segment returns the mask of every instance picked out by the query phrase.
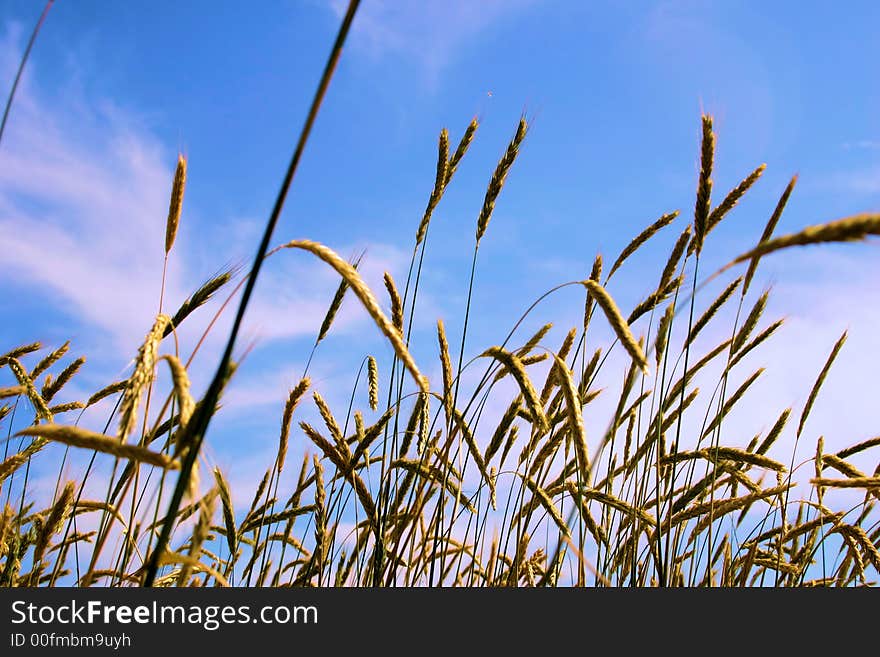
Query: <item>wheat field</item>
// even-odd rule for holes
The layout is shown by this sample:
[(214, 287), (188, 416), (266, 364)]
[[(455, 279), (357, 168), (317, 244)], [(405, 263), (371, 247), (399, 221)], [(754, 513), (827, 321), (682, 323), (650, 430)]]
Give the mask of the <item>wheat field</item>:
[[(179, 154), (170, 187), (158, 308), (122, 377), (85, 398), (69, 399), (89, 355), (76, 355), (75, 343), (0, 345), (0, 430), (5, 434), (0, 464), (0, 586), (9, 587), (588, 587), (859, 587), (875, 585), (880, 571), (880, 436), (855, 436), (844, 449), (829, 452), (809, 421), (847, 339), (847, 331), (822, 352), (801, 355), (815, 366), (815, 379), (804, 384), (802, 405), (775, 409), (755, 436), (743, 436), (734, 416), (766, 412), (755, 392), (766, 368), (753, 366), (784, 332), (784, 318), (767, 317), (771, 290), (758, 283), (764, 258), (785, 258), (791, 249), (865, 240), (880, 234), (880, 215), (864, 212), (777, 236), (778, 225), (798, 179), (789, 179), (750, 251), (725, 255), (726, 265), (714, 271), (700, 261), (713, 232), (766, 171), (762, 163), (723, 196), (714, 187), (716, 132), (711, 114), (701, 114), (696, 149), (699, 165), (694, 196), (679, 210), (666, 209), (611, 259), (596, 251), (590, 272), (573, 272), (539, 297), (487, 344), (476, 346), (468, 332), (484, 312), (474, 296), (481, 244), (494, 236), (493, 213), (531, 130), (531, 118), (521, 116), (490, 177), (465, 243), (471, 263), (461, 316), (427, 318), (418, 302), (433, 216), (480, 130), (475, 117), (454, 140), (446, 128), (439, 132), (433, 184), (415, 230), (408, 270), (398, 281), (385, 271), (382, 287), (368, 285), (360, 269), (366, 255), (345, 259), (330, 246), (306, 238), (273, 240), (275, 225), (359, 3), (351, 1), (252, 267), (221, 268), (172, 312), (164, 304), (187, 192), (187, 158)], [(277, 450), (260, 479), (243, 483), (220, 466), (203, 441), (249, 348), (236, 346), (236, 336), (263, 262), (295, 254), (319, 263), (338, 280), (300, 376), (277, 409)], [(314, 361), (335, 359), (327, 343), (344, 304), (356, 304), (388, 349), (359, 355), (358, 365), (329, 384), (308, 374)], [(639, 270), (640, 301), (633, 307), (619, 303), (615, 277), (646, 244), (666, 239), (669, 257), (658, 271)], [(204, 345), (236, 311), (235, 320), (209, 386), (193, 385), (195, 367), (204, 366)], [(577, 320), (560, 341), (542, 302), (563, 298), (575, 302)], [(201, 316), (206, 326), (192, 350), (183, 352), (177, 330)], [(427, 322), (437, 329), (429, 356), (415, 341), (416, 327)], [(18, 81), (50, 0), (26, 48), (3, 119), (3, 131)]]
[[(326, 245), (303, 239), (278, 243), (264, 258), (299, 250), (330, 267), (340, 279), (308, 358), (333, 358), (320, 349), (343, 303), (358, 303), (388, 343), (390, 359), (365, 352), (352, 380), (348, 407), (332, 408), (306, 371), (278, 411), (278, 450), (262, 478), (246, 490), (232, 490), (228, 477), (203, 450), (199, 433), (222, 402), (223, 385), (235, 375), (236, 359), (225, 367), (213, 397), (192, 388), (188, 371), (199, 353), (180, 354), (175, 331), (191, 316), (215, 308), (209, 332), (250, 278), (244, 271), (225, 270), (202, 285), (172, 314), (158, 313), (124, 377), (80, 401), (57, 401), (86, 360), (72, 357), (70, 342), (50, 351), (38, 343), (15, 346), (0, 357), (0, 426), (6, 435), (0, 468), (0, 583), (4, 586), (459, 586), (463, 587), (646, 586), (871, 586), (880, 571), (880, 526), (875, 506), (880, 489), (880, 468), (862, 471), (852, 457), (876, 461), (880, 437), (859, 437), (846, 449), (828, 454), (807, 421), (847, 336), (815, 355), (816, 377), (802, 407), (780, 409), (750, 441), (729, 429), (728, 415), (750, 402), (749, 389), (764, 373), (748, 364), (781, 333), (784, 320), (764, 317), (770, 292), (755, 289), (761, 260), (793, 247), (859, 240), (880, 233), (880, 214), (855, 215), (785, 235), (773, 234), (797, 180), (786, 185), (752, 251), (730, 255), (726, 268), (702, 272), (699, 258), (712, 232), (765, 171), (762, 164), (723, 197), (713, 191), (715, 136), (711, 115), (701, 116), (700, 168), (692, 210), (664, 212), (608, 263), (597, 254), (590, 275), (563, 282), (538, 300), (493, 344), (465, 348), (468, 325), (482, 310), (470, 304), (481, 241), (492, 239), (492, 212), (530, 127), (523, 116), (497, 163), (475, 222), (468, 300), (462, 317), (436, 321), (435, 362), (418, 362), (410, 351), (415, 309), (433, 215), (480, 128), (475, 118), (455, 143), (445, 128), (439, 135), (435, 181), (417, 228), (407, 278), (397, 282), (386, 272), (384, 290), (367, 287), (356, 260), (347, 261)], [(643, 277), (643, 300), (630, 310), (614, 299), (614, 276), (646, 242), (666, 233), (673, 238), (663, 271)], [(584, 318), (560, 342), (550, 342), (552, 323), (540, 324), (541, 299), (562, 293), (579, 296)], [(165, 265), (173, 255), (187, 180), (186, 158), (180, 156), (171, 188), (165, 244)], [(50, 492), (29, 478), (32, 463), (58, 472)], [(719, 322), (729, 338), (706, 350), (698, 338)], [(75, 481), (66, 478), (73, 455), (88, 457), (88, 466)], [(604, 370), (623, 362), (624, 380), (600, 387)], [(808, 443), (812, 458), (796, 463), (795, 450)], [(526, 319), (542, 327), (531, 336), (517, 329)], [(109, 479), (94, 480), (100, 464), (112, 464)], [(295, 485), (280, 485), (285, 468), (296, 471)], [(725, 281), (716, 297), (706, 293), (716, 278)], [(597, 398), (612, 410), (597, 420)], [(302, 462), (286, 458), (293, 445)]]

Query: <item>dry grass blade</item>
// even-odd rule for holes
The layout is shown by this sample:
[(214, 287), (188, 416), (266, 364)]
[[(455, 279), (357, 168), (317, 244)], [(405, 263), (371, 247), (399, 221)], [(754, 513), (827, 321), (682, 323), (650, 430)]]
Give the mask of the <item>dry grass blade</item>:
[(484, 200), (482, 208), (477, 221), (476, 240), (478, 244), (484, 235), (495, 206), (497, 198), (505, 182), (508, 173), (517, 156), (521, 144), (527, 132), (527, 123), (524, 117), (521, 117), (515, 134), (504, 155), (498, 163), (490, 181)]
[(739, 331), (737, 332), (730, 350), (734, 353), (743, 347), (749, 336), (756, 326), (767, 305), (769, 293), (765, 291), (759, 298), (754, 305)]
[(218, 290), (231, 280), (233, 274), (233, 270), (226, 270), (207, 281), (188, 298), (183, 302), (166, 327), (163, 332), (163, 338), (169, 335), (194, 311), (209, 301)]
[(733, 407), (741, 398), (747, 390), (764, 372), (764, 368), (760, 368), (748, 378), (724, 404), (722, 408), (709, 424), (703, 433), (703, 437), (710, 435), (721, 423)]
[(360, 459), (368, 450), (371, 445), (382, 433), (386, 425), (395, 412), (395, 407), (392, 406), (386, 410), (379, 420), (365, 431), (363, 436), (356, 448), (350, 461), (350, 466), (355, 468)]
[(391, 304), (391, 310), (392, 322), (402, 337), (404, 324), (403, 304), (401, 298), (394, 281), (390, 273), (386, 271), (383, 278), (386, 289), (388, 292)]
[(168, 215), (166, 223), (165, 250), (166, 255), (169, 253), (173, 246), (179, 226), (185, 187), (186, 179), (187, 162), (183, 155), (179, 154), (173, 183)]
[(683, 284), (683, 276), (669, 280), (664, 287), (659, 289), (652, 293), (643, 301), (635, 307), (626, 320), (627, 324), (631, 325), (638, 319), (645, 314), (651, 311), (661, 303), (671, 294)]
[(736, 204), (745, 193), (761, 176), (766, 168), (766, 164), (761, 164), (733, 189), (728, 194), (723, 200), (710, 214), (707, 221), (707, 234), (711, 231)]
[[(448, 132), (444, 127), (440, 134), (438, 146), (438, 156), (435, 181), (434, 186), (422, 219), (419, 225), (416, 236), (416, 247), (423, 241), (433, 212), (442, 197), (447, 182), (453, 173), (449, 172), (450, 165), (448, 153), (449, 149)], [(467, 144), (463, 147), (466, 151)]]
[(627, 259), (632, 255), (655, 234), (668, 225), (679, 215), (679, 211), (677, 210), (663, 215), (639, 234), (626, 246), (613, 264), (606, 278), (606, 283), (623, 263)]
[[(589, 500), (582, 496), (577, 494), (575, 490), (574, 498), (577, 504), (579, 514), (585, 526), (597, 543), (609, 547), (609, 540), (607, 534), (602, 525), (598, 524), (589, 509)], [(570, 547), (575, 547), (570, 543)]]
[(183, 364), (177, 357), (172, 354), (160, 356), (158, 360), (163, 360), (167, 362), (171, 370), (173, 386), (175, 395), (178, 401), (179, 409), (178, 423), (181, 428), (185, 428), (195, 409), (195, 402), (190, 391), (190, 382), (188, 374)]
[(581, 481), (589, 481), (591, 469), (583, 419), (579, 400), (572, 375), (565, 362), (558, 356), (554, 354), (555, 364), (568, 411), (569, 424), (571, 435), (574, 441)]
[(702, 358), (698, 362), (688, 369), (684, 376), (671, 386), (664, 400), (663, 409), (667, 410), (678, 400), (683, 387), (692, 381), (696, 373), (704, 367), (727, 348), (730, 344), (731, 340), (725, 340), (713, 349)]
[(334, 417), (327, 403), (316, 390), (313, 394), (313, 399), (325, 424), (334, 440), (343, 454), (348, 449), (348, 445), (344, 438), (342, 431)]
[(124, 442), (130, 433), (135, 429), (137, 418), (137, 410), (142, 393), (149, 386), (153, 379), (159, 344), (166, 328), (171, 323), (171, 318), (164, 314), (159, 314), (138, 353), (135, 363), (134, 371), (128, 380), (120, 409), (120, 434), (119, 441)]
[(426, 432), (424, 419), (425, 415), (425, 407), (429, 400), (428, 396), (423, 394), (419, 393), (414, 404), (404, 431), (403, 438), (399, 453), (399, 457), (404, 457), (408, 451), (414, 439), (418, 436), (419, 440), (417, 444), (419, 454), (424, 446), (422, 441), (426, 436)]
[[(829, 523), (836, 524), (840, 522), (844, 516), (843, 512), (827, 514), (817, 517), (812, 520), (796, 526), (788, 530), (780, 539), (781, 543), (786, 543), (796, 538), (817, 528)], [(762, 537), (758, 536), (756, 540)]]
[[(197, 572), (202, 572), (207, 574), (217, 582), (221, 587), (228, 587), (229, 584), (225, 577), (215, 569), (199, 560), (190, 556), (177, 553), (172, 553), (166, 552), (157, 558), (159, 565), (179, 565), (188, 567)], [(170, 575), (170, 581), (165, 578), (164, 583), (169, 584), (177, 578), (179, 573), (173, 571)], [(156, 586), (161, 586), (160, 580), (155, 581)]]
[(880, 553), (863, 528), (860, 526), (848, 524), (841, 524), (830, 531), (840, 533), (849, 538), (861, 548), (863, 553), (868, 559), (877, 571), (880, 572)]
[(53, 416), (76, 410), (80, 410), (86, 407), (85, 403), (77, 401), (50, 406), (49, 411)]
[(308, 251), (322, 260), (336, 270), (350, 286), (374, 321), (393, 346), (398, 357), (405, 366), (422, 391), (428, 394), (429, 388), (427, 380), (420, 372), (397, 330), (382, 311), (375, 297), (363, 281), (355, 268), (341, 258), (333, 251), (327, 247), (318, 243), (307, 240), (295, 240), (285, 244), (283, 248), (296, 248)]
[(763, 256), (782, 249), (797, 246), (803, 246), (821, 243), (859, 241), (871, 235), (880, 235), (880, 214), (865, 213), (844, 218), (823, 224), (810, 226), (797, 233), (785, 235), (780, 237), (762, 242), (752, 250), (738, 257), (724, 268), (744, 261)]
[(659, 323), (654, 347), (656, 363), (658, 369), (662, 359), (664, 358), (675, 310), (675, 303), (670, 303), (663, 314)]
[[(705, 529), (713, 522), (722, 516), (750, 505), (754, 502), (781, 495), (791, 488), (791, 485), (782, 485), (740, 497), (704, 503), (695, 508), (703, 507), (703, 512), (699, 514), (699, 519), (693, 529), (693, 537)], [(686, 514), (689, 510), (681, 513)]]
[[(325, 338), (331, 327), (333, 322), (339, 311), (349, 286), (348, 281), (344, 276), (335, 292), (318, 332), (315, 344), (319, 343)], [(360, 258), (351, 264), (354, 270), (358, 269)]]
[(541, 432), (547, 431), (549, 426), (537, 393), (521, 361), (516, 355), (505, 350), (501, 347), (496, 346), (488, 349), (481, 356), (494, 358), (500, 362), (510, 371), (519, 385), (528, 409)]
[(743, 279), (740, 277), (727, 286), (717, 298), (712, 303), (698, 320), (694, 324), (685, 342), (686, 346), (692, 344), (696, 337), (705, 327), (718, 311), (731, 297)]
[(458, 165), (471, 144), (477, 128), (479, 124), (476, 118), (473, 118), (466, 129), (456, 149), (450, 158), (446, 170), (446, 177), (444, 182), (444, 186), (448, 185), (457, 169)]
[(703, 114), (702, 119), (701, 162), (694, 216), (694, 224), (695, 232), (691, 248), (699, 255), (701, 251), (708, 228), (708, 221), (710, 210), (712, 183), (711, 179), (714, 155), (715, 137), (713, 130), (712, 116)]
[[(558, 371), (555, 362), (551, 366), (547, 374), (544, 385), (539, 395), (542, 407), (546, 405), (553, 390), (559, 383), (557, 379)], [(575, 338), (577, 334), (577, 329), (573, 327), (566, 335), (561, 346), (557, 354), (550, 354), (559, 358), (564, 363), (574, 343)], [(526, 358), (522, 358), (523, 365), (526, 365)]]
[(848, 332), (844, 332), (835, 344), (825, 364), (812, 388), (800, 418), (796, 435), (800, 436), (810, 412), (814, 404), (820, 389), (833, 363), (846, 340)]
[[(671, 519), (662, 523), (664, 527), (671, 527), (695, 518), (700, 518), (700, 528), (708, 521), (709, 513), (714, 521), (726, 514), (739, 509), (754, 502), (783, 493), (791, 487), (791, 484), (779, 486), (743, 496), (722, 500), (713, 500), (689, 507), (680, 512), (673, 515)], [(695, 532), (699, 531), (695, 527)]]
[(655, 526), (656, 522), (654, 518), (644, 510), (629, 504), (612, 495), (596, 489), (582, 486), (577, 486), (576, 482), (570, 481), (565, 485), (573, 496), (581, 496), (586, 500), (595, 500), (600, 503), (616, 509), (629, 516), (635, 517), (648, 526)]
[[(199, 510), (199, 516), (194, 526), (189, 544), (188, 556), (196, 561), (200, 561), (202, 554), (202, 546), (208, 536), (211, 527), (211, 523), (215, 508), (218, 489), (213, 488), (198, 502)], [(191, 564), (184, 564), (177, 581), (177, 586), (183, 586), (188, 582), (192, 569)]]
[(495, 429), (485, 452), (485, 459), (487, 463), (491, 462), (492, 457), (498, 452), (513, 422), (516, 418), (522, 402), (522, 395), (518, 395), (511, 403), (506, 410)]
[(276, 523), (283, 522), (299, 516), (309, 514), (316, 511), (316, 505), (305, 505), (307, 506), (291, 508), (269, 515), (259, 515), (251, 519), (238, 530), (241, 535), (250, 532), (263, 526), (270, 526)]
[(779, 436), (784, 428), (792, 411), (792, 408), (788, 408), (783, 411), (766, 437), (758, 447), (756, 451), (757, 454), (762, 455), (766, 453)]
[(438, 341), (442, 372), (443, 390), (442, 401), (447, 417), (451, 417), (453, 401), (453, 382), (454, 378), (452, 366), (450, 358), (444, 323), (438, 318), (437, 327)]
[(641, 347), (632, 334), (626, 322), (613, 299), (601, 285), (590, 279), (579, 282), (584, 285), (603, 311), (618, 338), (633, 360), (643, 371), (647, 371), (648, 363)]
[(452, 495), (454, 499), (458, 499), (469, 512), (476, 513), (476, 510), (470, 502), (463, 494), (460, 488), (455, 482), (454, 478), (447, 475), (435, 467), (426, 464), (419, 461), (401, 458), (396, 460), (391, 463), (391, 468), (399, 468), (411, 472), (427, 481), (431, 481), (446, 488), (448, 492)]
[(41, 533), (37, 539), (35, 551), (42, 555), (49, 543), (52, 536), (60, 531), (63, 523), (70, 509), (74, 496), (75, 484), (72, 480), (67, 483), (50, 511)]
[(290, 427), (294, 410), (302, 397), (310, 386), (310, 378), (304, 377), (290, 392), (283, 411), (278, 453), (277, 458), (277, 472), (281, 474), (285, 461), (288, 447)]
[(16, 386), (0, 388), (0, 399), (7, 398), (16, 397), (27, 393), (27, 386)]
[(524, 481), (535, 497), (545, 509), (559, 529), (563, 536), (568, 537), (572, 535), (562, 516), (545, 490), (530, 478), (524, 476)]
[(79, 357), (71, 363), (53, 380), (45, 385), (41, 391), (41, 395), (47, 403), (66, 385), (79, 370), (86, 361), (85, 357)]
[[(778, 222), (797, 181), (796, 175), (791, 179), (778, 202), (775, 209), (767, 223), (760, 239), (759, 244), (769, 240)], [(756, 270), (759, 259), (757, 256), (751, 259), (745, 277), (745, 281), (743, 287), (743, 297), (747, 293), (751, 282)]]
[(26, 345), (19, 346), (0, 356), (0, 367), (6, 365), (10, 359), (17, 359), (24, 355), (40, 350), (42, 348), (42, 344), (38, 342), (34, 342)]
[[(521, 357), (521, 362), (524, 367), (527, 367), (547, 360), (549, 356), (547, 352), (541, 352), (543, 353), (534, 354)], [(493, 383), (496, 383), (502, 380), (511, 373), (502, 365), (498, 369), (493, 379)], [(548, 376), (544, 384), (550, 386), (551, 391), (553, 386), (553, 379)], [(542, 393), (542, 402), (544, 401)]]
[(523, 357), (535, 348), (548, 333), (552, 329), (553, 325), (552, 323), (546, 323), (537, 330), (532, 336), (516, 353), (519, 357)]
[(8, 365), (13, 374), (16, 378), (21, 386), (25, 388), (25, 392), (35, 411), (36, 417), (39, 419), (52, 420), (52, 414), (45, 401), (36, 389), (33, 382), (36, 375), (29, 376), (24, 367), (16, 358), (9, 358)]
[(855, 454), (876, 446), (880, 446), (880, 436), (875, 437), (839, 451), (836, 455), (840, 458), (846, 458)]
[(815, 486), (819, 486), (831, 488), (860, 488), (871, 489), (880, 488), (880, 477), (874, 477), (852, 478), (843, 480), (827, 478), (814, 478), (809, 481)]
[(766, 328), (748, 343), (737, 351), (735, 356), (730, 361), (727, 367), (728, 371), (732, 369), (741, 359), (771, 336), (776, 330), (782, 326), (785, 321), (781, 319), (774, 322)]
[(536, 434), (530, 442), (524, 446), (520, 454), (519, 459), (520, 464), (531, 463), (527, 471), (528, 476), (535, 476), (549, 459), (554, 456), (566, 437), (566, 431), (556, 431), (551, 436), (544, 444), (539, 451), (537, 448), (539, 443), (539, 436)]
[(821, 458), (817, 458), (817, 478), (821, 478), (821, 471), (826, 467), (831, 467), (848, 477), (853, 478), (863, 478), (867, 476), (855, 467), (833, 454), (823, 454)]
[(70, 345), (70, 341), (66, 341), (66, 342), (39, 361), (30, 374), (31, 379), (35, 381), (42, 373), (46, 371), (59, 360), (68, 352)]
[(118, 381), (115, 383), (111, 383), (110, 385), (100, 389), (100, 390), (90, 397), (85, 406), (91, 406), (95, 404), (109, 396), (123, 391), (128, 384), (128, 381)]
[(213, 472), (220, 496), (224, 520), (225, 531), (230, 557), (236, 553), (236, 538), (238, 533), (236, 529), (235, 516), (231, 493), (228, 485), (219, 467), (215, 467)]
[(679, 262), (691, 238), (691, 227), (689, 224), (680, 235), (675, 244), (665, 265), (658, 285), (658, 289), (663, 289), (673, 278), (678, 267)]
[(787, 469), (785, 465), (766, 456), (738, 448), (719, 446), (706, 449), (707, 455), (714, 460), (728, 460), (738, 464), (746, 464), (769, 469), (781, 473), (786, 472)]
[(458, 409), (454, 409), (454, 417), (456, 424), (464, 438), (469, 451), (475, 463), (482, 478), (486, 483), (490, 491), (490, 495), (494, 496), (495, 492), (495, 487), (494, 480), (487, 468), (486, 461), (481, 453), (474, 437), (464, 418)]
[(325, 457), (333, 463), (336, 468), (342, 472), (347, 471), (349, 464), (345, 458), (331, 442), (325, 438), (316, 430), (312, 426), (305, 422), (300, 422), (300, 426), (304, 432), (321, 451)]
[(379, 400), (378, 396), (379, 392), (378, 385), (378, 368), (376, 360), (373, 356), (368, 356), (368, 389), (369, 405), (372, 411), (377, 411)]
[(32, 454), (39, 450), (45, 445), (47, 441), (37, 438), (29, 448), (10, 456), (0, 463), (0, 483), (19, 468), (26, 463)]
[(119, 442), (118, 438), (90, 431), (74, 426), (50, 424), (28, 427), (20, 431), (15, 435), (36, 437), (63, 443), (71, 446), (88, 449), (112, 455), (116, 457), (156, 466), (165, 469), (175, 469), (179, 468), (179, 463), (165, 454), (154, 452), (140, 446)]

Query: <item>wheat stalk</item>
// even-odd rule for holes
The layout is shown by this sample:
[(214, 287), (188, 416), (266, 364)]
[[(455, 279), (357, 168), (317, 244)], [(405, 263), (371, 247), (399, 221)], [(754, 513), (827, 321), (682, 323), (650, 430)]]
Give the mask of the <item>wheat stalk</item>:
[(704, 114), (702, 118), (701, 161), (694, 215), (694, 236), (691, 248), (699, 255), (702, 249), (705, 237), (708, 230), (708, 221), (710, 209), (712, 187), (713, 183), (711, 177), (713, 164), (715, 141), (712, 117)]
[(648, 363), (641, 347), (632, 334), (626, 321), (621, 314), (616, 304), (605, 288), (595, 281), (589, 279), (580, 282), (588, 291), (602, 309), (619, 340), (636, 364), (645, 372), (648, 368)]
[(28, 427), (18, 432), (16, 436), (30, 436), (60, 442), (71, 446), (89, 449), (138, 462), (146, 463), (165, 469), (175, 469), (179, 468), (179, 463), (167, 455), (151, 451), (141, 446), (119, 442), (118, 438), (94, 432), (74, 426), (51, 424)]
[(505, 182), (508, 173), (519, 152), (519, 148), (526, 134), (528, 127), (525, 118), (521, 116), (516, 132), (503, 156), (499, 161), (492, 175), (477, 222), (476, 241), (480, 242), (485, 232), (494, 209), (497, 198)]
[(165, 250), (166, 255), (169, 253), (173, 246), (179, 226), (186, 180), (187, 162), (183, 155), (179, 154), (173, 183), (168, 215), (166, 223)]
[(358, 273), (354, 267), (341, 258), (329, 248), (321, 244), (307, 240), (294, 240), (283, 245), (283, 248), (296, 248), (308, 251), (335, 269), (350, 286), (376, 324), (388, 339), (398, 356), (410, 373), (422, 392), (429, 392), (429, 386), (426, 378), (421, 374), (400, 335), (394, 326), (383, 313), (375, 297)]

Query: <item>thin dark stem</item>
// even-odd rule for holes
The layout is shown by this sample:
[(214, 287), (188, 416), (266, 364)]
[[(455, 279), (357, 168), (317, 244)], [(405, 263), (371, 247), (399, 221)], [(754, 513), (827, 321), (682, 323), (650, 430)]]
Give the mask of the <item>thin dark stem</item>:
[(54, 0), (48, 0), (41, 15), (36, 24), (22, 58), (6, 104), (2, 120), (0, 123), (0, 142), (2, 142), (2, 138), (17, 88), (25, 66), (38, 33)]
[(200, 410), (193, 417), (187, 431), (189, 445), (159, 539), (150, 557), (144, 581), (144, 586), (152, 586), (157, 573), (160, 559), (169, 541), (173, 525), (215, 406), (219, 398), (227, 373), (238, 333), (264, 258), (307, 141), (341, 54), (345, 40), (359, 4), (359, 0), (350, 0), (348, 8), (327, 63), (277, 198), (251, 269), (225, 350)]
[[(467, 330), (472, 296), (479, 245), (477, 240), (474, 251), (470, 275), (467, 300), (458, 363), (456, 372), (455, 387), (451, 407), (454, 411), (457, 407), (457, 402), (462, 374), (463, 360), (466, 343)], [(429, 586), (433, 586), (434, 563), (442, 525), (443, 507), (445, 500), (445, 494), (441, 493), (441, 499), (438, 505), (438, 518), (437, 529), (432, 550), (432, 558), (429, 577)], [(448, 436), (453, 437), (451, 421), (450, 417), (450, 424), (448, 428)], [(445, 558), (441, 555), (441, 581)], [(443, 585), (442, 581), (437, 584)], [(445, 476), (448, 477), (448, 471)]]

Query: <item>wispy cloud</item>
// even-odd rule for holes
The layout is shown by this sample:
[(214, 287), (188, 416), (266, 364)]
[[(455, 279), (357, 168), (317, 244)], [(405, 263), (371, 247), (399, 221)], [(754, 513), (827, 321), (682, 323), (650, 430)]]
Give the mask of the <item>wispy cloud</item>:
[(880, 165), (866, 168), (847, 171), (841, 171), (828, 175), (824, 181), (818, 181), (817, 184), (834, 190), (850, 192), (858, 194), (875, 194), (880, 193)]
[[(429, 81), (434, 81), (463, 45), (504, 17), (512, 15), (535, 2), (535, 0), (484, 0), (477, 2), (457, 0), (425, 2), (418, 0), (375, 0), (361, 4), (352, 29), (352, 43), (372, 57), (401, 56), (412, 58), (423, 66)], [(335, 14), (341, 17), (345, 12), (347, 4), (344, 0), (330, 0), (329, 5)]]
[[(37, 73), (32, 65), (18, 93), (0, 152), (0, 249), (3, 253), (0, 270), (15, 293), (45, 299), (46, 307), (61, 306), (74, 318), (99, 329), (118, 347), (144, 333), (156, 308), (161, 277), (164, 222), (172, 173), (167, 152), (156, 139), (138, 129), (136, 119), (106, 99), (93, 102), (75, 96), (62, 106), (42, 98), (34, 81)], [(0, 49), (0, 68), (5, 79), (21, 54), (11, 43), (17, 34), (9, 29)], [(186, 281), (185, 264), (174, 263), (170, 296), (182, 298), (181, 284)]]
[[(80, 88), (66, 92), (62, 103), (50, 101), (39, 85), (39, 71), (31, 66), (19, 90), (0, 154), (0, 268), (8, 293), (42, 299), (45, 307), (61, 313), (54, 320), (89, 329), (91, 343), (78, 348), (102, 347), (130, 358), (156, 314), (162, 274), (165, 222), (176, 154), (141, 124), (137, 115), (104, 98), (91, 98)], [(244, 335), (263, 344), (279, 339), (315, 335), (339, 280), (337, 273), (311, 256), (300, 251), (276, 254), (266, 266), (248, 315)], [(227, 262), (245, 262), (241, 244), (252, 240), (226, 240), (220, 246), (205, 233), (203, 240), (186, 240), (199, 224), (199, 210), (185, 199), (181, 233), (169, 262), (165, 311), (172, 312), (198, 285)], [(343, 254), (367, 251), (360, 271), (373, 290), (381, 290), (384, 270), (403, 277), (408, 255), (388, 244), (331, 245)], [(0, 44), (0, 75), (10, 78), (21, 54), (21, 30), (8, 29)], [(347, 332), (369, 319), (353, 302), (344, 305), (333, 330)], [(259, 231), (259, 223), (237, 217), (221, 218), (225, 235)], [(183, 339), (197, 337), (207, 320), (183, 326)], [(230, 318), (225, 316), (213, 333), (218, 340)], [(207, 271), (197, 263), (210, 263)]]
[(841, 146), (846, 150), (873, 150), (880, 149), (880, 140), (859, 140), (852, 142), (846, 142)]

